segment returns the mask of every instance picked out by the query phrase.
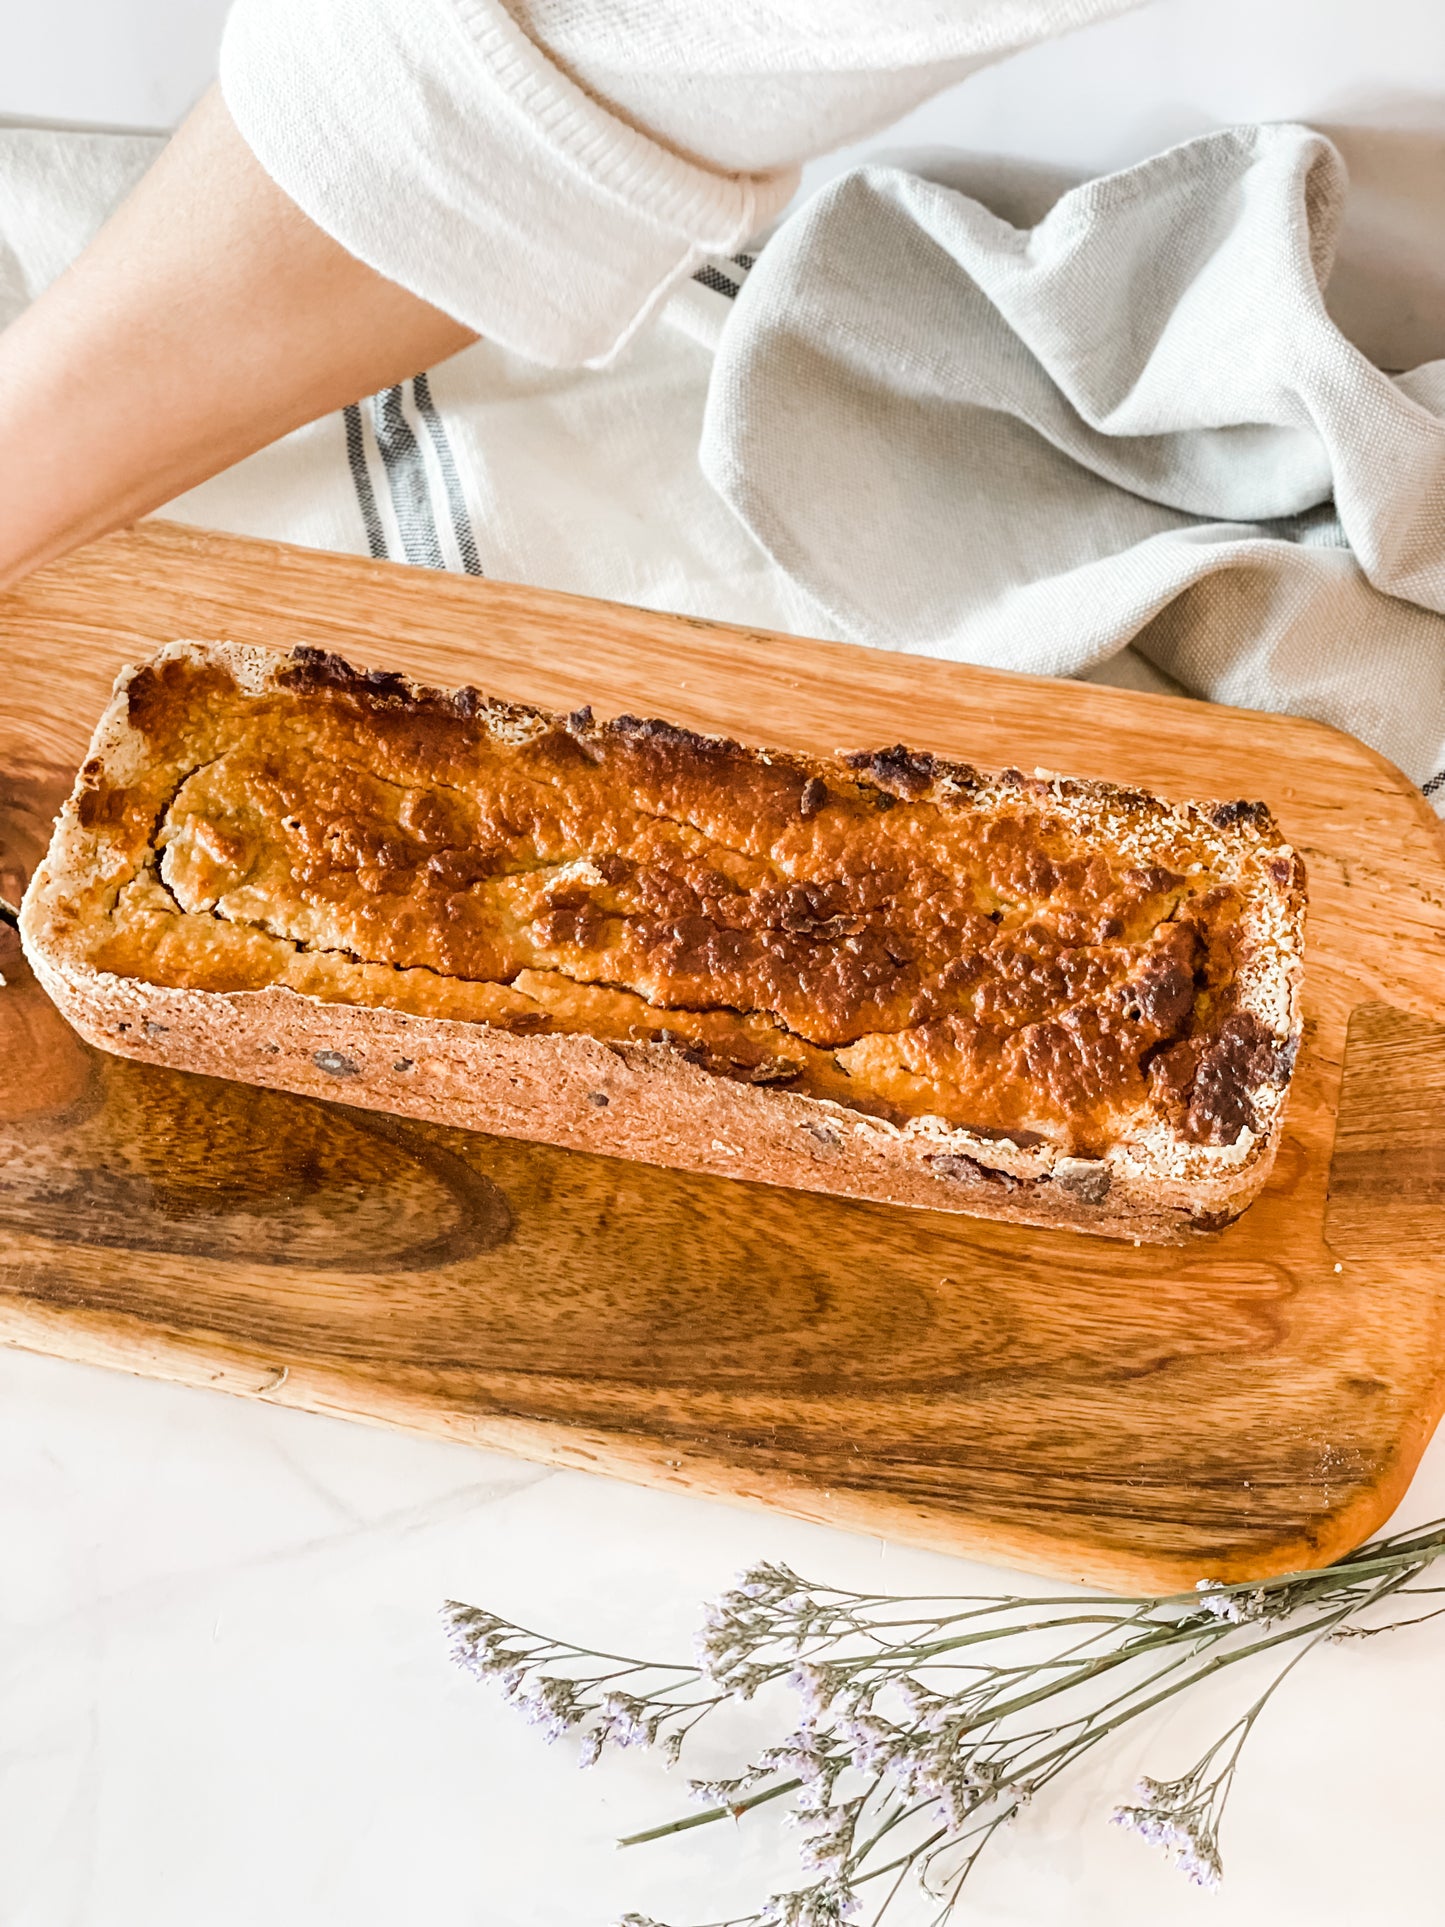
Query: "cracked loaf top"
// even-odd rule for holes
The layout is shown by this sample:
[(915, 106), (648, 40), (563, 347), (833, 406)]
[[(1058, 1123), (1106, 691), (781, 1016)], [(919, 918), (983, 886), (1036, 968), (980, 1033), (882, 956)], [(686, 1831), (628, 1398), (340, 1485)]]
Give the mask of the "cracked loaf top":
[(178, 644), (121, 678), (41, 878), (33, 928), (52, 962), (165, 986), (234, 993), (283, 986), (312, 998), (541, 1032), (664, 1044), (721, 1077), (779, 1086), (899, 1125), (927, 1117), (980, 1136), (1095, 1158), (1123, 1140), (1175, 1175), (1245, 1156), (1277, 1116), (1295, 1051), (1304, 872), (1261, 803), (1175, 804), (1106, 785), (975, 769), (897, 747), (826, 762), (706, 737), (658, 721), (563, 716), (360, 671), (323, 652)]

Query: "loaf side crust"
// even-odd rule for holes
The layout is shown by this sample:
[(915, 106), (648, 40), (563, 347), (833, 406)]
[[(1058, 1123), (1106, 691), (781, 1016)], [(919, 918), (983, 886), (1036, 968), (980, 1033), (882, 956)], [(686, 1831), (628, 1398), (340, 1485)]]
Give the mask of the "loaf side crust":
[(285, 989), (219, 994), (148, 985), (106, 973), (64, 970), (33, 959), (40, 984), (85, 1041), (116, 1055), (452, 1126), (687, 1170), (874, 1201), (1173, 1245), (1234, 1219), (1257, 1194), (1272, 1161), (1272, 1148), (1211, 1179), (1170, 1182), (1121, 1153), (1098, 1162), (1044, 1157), (968, 1134), (900, 1128), (809, 1097), (723, 1082), (656, 1045), (604, 1043), (580, 1036), (517, 1037), (491, 1027), (361, 1006), (316, 1003)]

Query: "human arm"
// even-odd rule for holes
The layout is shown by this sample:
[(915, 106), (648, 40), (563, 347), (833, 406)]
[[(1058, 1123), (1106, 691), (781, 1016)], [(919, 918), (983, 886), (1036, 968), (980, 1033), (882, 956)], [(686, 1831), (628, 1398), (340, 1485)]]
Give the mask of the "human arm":
[(236, 0), (222, 53), (222, 97), (213, 90), (81, 260), (0, 338), (0, 585), (169, 499), (300, 424), (423, 369), (479, 335), (551, 367), (605, 363), (700, 264), (744, 246), (790, 198), (800, 161), (889, 118), (1010, 47), (1135, 3), (1131, 0), (846, 0), (720, 0), (700, 16), (692, 0)]
[(212, 88), (122, 207), (74, 264), (0, 335), (0, 585), (150, 510), (301, 424), (427, 367), (473, 341), (472, 331), (359, 261), (310, 220), (262, 169)]

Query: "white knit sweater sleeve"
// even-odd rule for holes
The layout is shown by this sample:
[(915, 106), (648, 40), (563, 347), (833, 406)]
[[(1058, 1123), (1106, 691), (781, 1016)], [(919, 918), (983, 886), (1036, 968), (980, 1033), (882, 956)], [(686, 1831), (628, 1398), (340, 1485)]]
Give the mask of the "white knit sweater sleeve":
[(1138, 3), (1134, 0), (706, 0), (325, 0), (235, 0), (222, 45), (220, 84), (231, 114), (264, 168), (310, 217), (360, 259), (490, 338), (548, 365), (598, 364), (611, 358), (674, 286), (709, 256), (736, 252), (788, 202), (802, 160), (887, 123), (972, 69), (1021, 45)]

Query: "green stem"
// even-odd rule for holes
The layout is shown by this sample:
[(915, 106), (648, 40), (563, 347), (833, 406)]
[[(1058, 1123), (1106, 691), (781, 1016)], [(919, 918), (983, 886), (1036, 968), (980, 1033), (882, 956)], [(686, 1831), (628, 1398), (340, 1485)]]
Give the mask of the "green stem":
[[(1069, 1691), (1118, 1667), (1182, 1638), (1196, 1638), (1195, 1628), (1181, 1635), (1177, 1627), (1162, 1628), (1142, 1639), (1132, 1641), (1116, 1650), (1079, 1665), (1069, 1679), (1051, 1681), (1029, 1693), (1021, 1694), (989, 1709), (988, 1720), (993, 1723), (1047, 1699)], [(1232, 1629), (1228, 1623), (1220, 1620), (1218, 1634), (1209, 1629), (1210, 1637), (1221, 1638)]]
[[(1277, 1633), (1230, 1652), (1214, 1654), (1183, 1679), (1131, 1705), (1092, 1731), (1088, 1739), (1091, 1744), (1157, 1705), (1231, 1665), (1287, 1642), (1314, 1634), (1311, 1646), (1334, 1626), (1394, 1588), (1378, 1588), (1372, 1598), (1363, 1602), (1352, 1600), (1306, 1627), (1286, 1627)], [(1303, 1654), (1307, 1646), (1290, 1664), (1291, 1668)], [(1403, 1584), (1406, 1576), (1402, 1574), (1398, 1583)], [(1054, 1756), (1045, 1756), (1044, 1765)], [(1220, 1622), (1229, 1631), (1228, 1622)]]
[(872, 1927), (878, 1927), (897, 1896), (912, 1860), (911, 1857), (904, 1859), (899, 1865), (896, 1878), (873, 1918)]
[[(900, 1807), (887, 1817), (861, 1845), (854, 1848), (850, 1858), (855, 1865), (861, 1866), (878, 1843), (886, 1834), (928, 1808), (933, 1802), (929, 1800), (920, 1800), (910, 1807)], [(874, 1785), (881, 1784), (881, 1778)]]
[(751, 1809), (795, 1790), (804, 1784), (800, 1778), (791, 1778), (773, 1787), (726, 1805), (705, 1810), (618, 1840), (618, 1849), (642, 1844), (727, 1818), (737, 1818)]
[[(1034, 1624), (1001, 1626), (931, 1642), (894, 1646), (882, 1657), (872, 1655), (832, 1662), (840, 1670), (857, 1671), (879, 1666), (884, 1658), (891, 1661), (905, 1660), (910, 1668), (929, 1665), (938, 1655), (975, 1645), (1013, 1637), (1032, 1632), (1043, 1632), (1076, 1625), (1097, 1625), (1108, 1629), (1132, 1623), (1114, 1616), (1090, 1613)], [(1180, 1637), (1182, 1629), (1173, 1621), (1154, 1625), (1138, 1640), (1119, 1652), (1127, 1657)], [(1107, 1664), (1121, 1663), (1119, 1656), (1110, 1655)]]
[(948, 1827), (939, 1829), (913, 1849), (894, 1860), (853, 1878), (852, 1884), (859, 1887), (870, 1880), (878, 1878), (897, 1868), (907, 1871), (923, 1854), (943, 1840), (948, 1832)]

